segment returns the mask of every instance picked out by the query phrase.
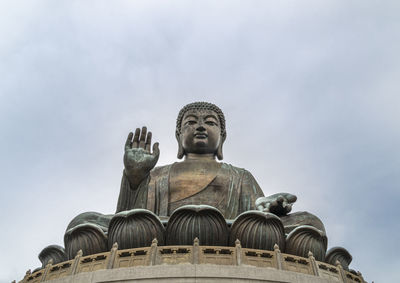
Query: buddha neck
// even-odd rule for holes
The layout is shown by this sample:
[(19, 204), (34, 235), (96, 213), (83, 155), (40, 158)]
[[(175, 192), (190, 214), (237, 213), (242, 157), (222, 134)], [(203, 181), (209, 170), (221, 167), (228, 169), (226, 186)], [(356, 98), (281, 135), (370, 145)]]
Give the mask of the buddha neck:
[(191, 153), (187, 153), (184, 160), (185, 162), (196, 161), (215, 161), (215, 154), (201, 154)]

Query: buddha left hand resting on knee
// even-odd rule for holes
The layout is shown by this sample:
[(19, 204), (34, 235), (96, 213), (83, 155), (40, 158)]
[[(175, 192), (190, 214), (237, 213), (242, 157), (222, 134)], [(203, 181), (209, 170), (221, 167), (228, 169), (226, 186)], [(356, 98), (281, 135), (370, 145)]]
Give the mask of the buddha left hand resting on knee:
[(278, 216), (282, 216), (286, 215), (292, 210), (292, 206), (293, 204), (297, 199), (298, 198), (294, 195), (289, 193), (279, 193), (266, 197), (261, 197), (256, 200), (255, 205), (258, 210), (265, 212), (269, 212), (274, 214)]

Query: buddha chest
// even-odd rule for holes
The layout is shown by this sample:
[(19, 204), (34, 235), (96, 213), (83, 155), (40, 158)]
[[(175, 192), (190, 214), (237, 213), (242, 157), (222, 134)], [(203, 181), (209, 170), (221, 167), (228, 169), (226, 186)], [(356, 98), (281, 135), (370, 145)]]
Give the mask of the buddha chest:
[(227, 194), (229, 182), (229, 176), (222, 175), (221, 164), (216, 162), (182, 162), (174, 164), (171, 170), (169, 180), (169, 206), (168, 210), (170, 215), (177, 207), (189, 204), (201, 204), (210, 205), (220, 209), (222, 213), (227, 203)]

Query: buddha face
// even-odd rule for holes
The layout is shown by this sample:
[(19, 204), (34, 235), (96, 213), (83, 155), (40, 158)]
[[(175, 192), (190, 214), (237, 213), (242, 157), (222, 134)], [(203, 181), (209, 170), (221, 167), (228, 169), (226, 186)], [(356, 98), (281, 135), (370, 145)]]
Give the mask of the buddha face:
[(188, 110), (183, 117), (181, 125), (181, 133), (180, 137), (183, 148), (186, 154), (190, 153), (203, 154), (216, 154), (221, 141), (221, 133), (220, 122), (217, 114), (211, 110)]

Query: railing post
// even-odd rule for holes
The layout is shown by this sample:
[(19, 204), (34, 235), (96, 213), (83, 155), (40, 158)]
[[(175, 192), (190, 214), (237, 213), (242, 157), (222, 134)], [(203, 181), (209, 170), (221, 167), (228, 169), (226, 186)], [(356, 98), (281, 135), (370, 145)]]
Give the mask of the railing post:
[(31, 269), (29, 269), (27, 270), (22, 282), (27, 282), (28, 277), (31, 275)]
[(22, 282), (28, 282), (28, 277), (32, 275), (32, 272), (29, 268), (25, 273), (24, 279), (22, 279)]
[(200, 255), (199, 248), (199, 240), (197, 237), (194, 239), (193, 246), (193, 251), (192, 260), (192, 264), (199, 264), (199, 259)]
[(347, 281), (345, 272), (340, 262), (337, 260), (335, 264), (337, 265), (335, 266), (339, 269), (339, 273), (341, 281), (341, 282), (346, 283)]
[(41, 278), (40, 282), (42, 282), (46, 281), (46, 278), (51, 268), (53, 263), (53, 259), (50, 259), (48, 263), (45, 268)]
[(119, 243), (115, 242), (112, 247), (110, 251), (109, 260), (108, 258), (107, 267), (105, 268), (109, 269), (113, 269), (115, 260), (116, 258), (118, 248), (118, 244)]
[(277, 264), (277, 268), (278, 270), (282, 270), (283, 269), (282, 258), (281, 252), (278, 245), (276, 243), (274, 246), (274, 251)]
[(361, 272), (359, 271), (357, 271), (357, 275), (361, 278), (361, 282), (363, 283), (367, 283), (366, 282), (363, 277)]
[(238, 266), (242, 264), (242, 249), (241, 244), (239, 239), (236, 239), (235, 243), (236, 257), (236, 265), (238, 265)]
[(316, 263), (316, 261), (314, 257), (313, 258), (313, 254), (310, 250), (308, 253), (308, 257), (311, 265), (313, 274), (316, 276), (320, 276), (319, 271), (319, 269)]
[(80, 260), (83, 254), (82, 250), (79, 250), (77, 253), (77, 254), (74, 259), (73, 263), (71, 267), (70, 275), (73, 275), (77, 273), (77, 270), (80, 263)]
[(155, 238), (154, 238), (151, 245), (149, 259), (149, 263), (148, 263), (150, 266), (155, 265), (157, 264), (156, 257), (157, 259), (158, 242), (159, 241)]

